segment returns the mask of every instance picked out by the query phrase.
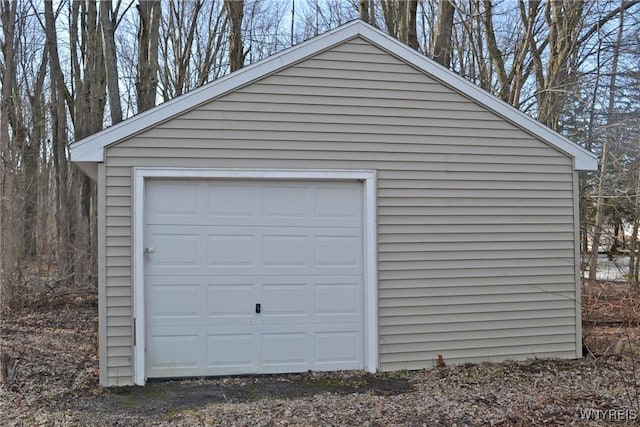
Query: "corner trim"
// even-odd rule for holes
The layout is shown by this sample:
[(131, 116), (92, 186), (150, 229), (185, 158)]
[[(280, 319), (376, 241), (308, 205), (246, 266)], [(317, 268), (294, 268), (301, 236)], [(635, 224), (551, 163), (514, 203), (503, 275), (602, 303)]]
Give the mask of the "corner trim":
[(573, 197), (574, 201), (573, 205), (574, 213), (574, 249), (575, 253), (574, 257), (575, 279), (575, 295), (576, 317), (576, 357), (579, 358), (583, 356), (582, 351), (582, 286), (581, 263), (580, 234), (580, 177), (578, 171), (574, 170), (572, 175), (573, 179)]
[(107, 328), (107, 288), (106, 265), (106, 167), (104, 163), (99, 163), (97, 166), (97, 203), (98, 217), (97, 229), (98, 245), (97, 250), (98, 272), (98, 351), (99, 373), (99, 384), (102, 386), (109, 386), (108, 369), (108, 351)]

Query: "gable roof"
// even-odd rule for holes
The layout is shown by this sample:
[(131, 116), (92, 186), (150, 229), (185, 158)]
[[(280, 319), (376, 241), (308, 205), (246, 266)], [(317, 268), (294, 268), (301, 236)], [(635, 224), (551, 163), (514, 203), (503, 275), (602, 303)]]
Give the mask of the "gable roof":
[(430, 59), (363, 21), (356, 20), (223, 77), (83, 139), (75, 142), (70, 147), (71, 160), (84, 164), (104, 161), (104, 151), (106, 147), (139, 133), (227, 93), (356, 37), (362, 37), (374, 45), (399, 58), (408, 64), (447, 85), (555, 148), (575, 159), (574, 166), (576, 170), (596, 170), (598, 162), (595, 155), (530, 117)]

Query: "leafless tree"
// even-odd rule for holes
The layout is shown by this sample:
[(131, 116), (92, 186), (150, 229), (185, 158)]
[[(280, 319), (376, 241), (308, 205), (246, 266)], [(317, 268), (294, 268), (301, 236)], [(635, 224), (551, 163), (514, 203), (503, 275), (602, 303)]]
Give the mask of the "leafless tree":
[(225, 9), (227, 13), (230, 28), (229, 45), (229, 62), (231, 72), (238, 70), (244, 66), (245, 54), (242, 36), (242, 26), (244, 14), (244, 0), (224, 0)]
[(15, 49), (17, 42), (17, 3), (4, 0), (0, 3), (0, 22), (2, 22), (2, 61), (0, 65), (0, 72), (2, 79), (2, 99), (0, 103), (0, 166), (2, 170), (0, 176), (0, 254), (1, 281), (0, 296), (3, 305), (11, 305), (16, 296), (14, 284), (15, 274), (15, 264), (17, 260), (17, 252), (15, 246), (17, 236), (13, 233), (15, 217), (15, 212), (11, 203), (14, 187), (14, 169), (10, 146), (11, 140), (9, 122), (12, 108), (11, 104), (16, 72)]
[(619, 23), (616, 40), (613, 49), (613, 54), (609, 87), (609, 92), (607, 112), (608, 119), (606, 135), (602, 150), (600, 170), (600, 176), (596, 199), (596, 214), (591, 255), (589, 262), (589, 281), (593, 283), (596, 281), (598, 251), (604, 218), (604, 193), (606, 181), (606, 169), (609, 165), (609, 150), (614, 136), (612, 127), (613, 115), (615, 109), (616, 79), (620, 56), (620, 48), (623, 34), (625, 10), (621, 10), (619, 17)]
[(100, 26), (102, 37), (102, 46), (105, 63), (107, 82), (109, 105), (112, 125), (123, 120), (120, 97), (118, 63), (117, 59), (115, 39), (115, 28), (117, 24), (118, 11), (121, 5), (121, 1), (117, 1), (114, 8), (113, 2), (101, 1), (99, 10), (100, 18)]
[(435, 40), (432, 52), (434, 60), (444, 66), (449, 67), (451, 63), (452, 47), (452, 34), (455, 9), (455, 0), (441, 0), (439, 8), (437, 26), (435, 32)]
[(138, 33), (138, 63), (136, 83), (137, 100), (138, 112), (143, 112), (155, 106), (157, 93), (158, 79), (158, 66), (159, 34), (161, 15), (161, 4), (160, 0), (140, 0), (137, 8), (139, 13), (140, 23)]

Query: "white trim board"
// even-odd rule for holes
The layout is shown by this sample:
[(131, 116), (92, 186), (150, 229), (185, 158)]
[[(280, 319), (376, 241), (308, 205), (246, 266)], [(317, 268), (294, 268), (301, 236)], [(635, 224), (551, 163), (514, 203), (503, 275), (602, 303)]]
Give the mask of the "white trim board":
[(203, 179), (248, 179), (299, 180), (356, 180), (364, 182), (364, 212), (363, 216), (364, 236), (363, 246), (364, 262), (364, 368), (370, 372), (376, 372), (378, 368), (378, 307), (377, 248), (376, 172), (372, 170), (331, 170), (217, 169), (171, 168), (140, 168), (134, 168), (133, 177), (133, 249), (133, 290), (134, 354), (133, 363), (134, 381), (135, 385), (144, 385), (146, 381), (145, 370), (145, 340), (144, 265), (143, 251), (144, 245), (144, 206), (145, 180), (150, 178)]
[(593, 154), (506, 103), (423, 55), (374, 27), (360, 20), (356, 20), (279, 53), (221, 78), (183, 95), (74, 143), (70, 147), (71, 159), (75, 162), (103, 162), (105, 148), (215, 99), (223, 95), (349, 40), (360, 36), (422, 72), (432, 77), (481, 105), (574, 159), (575, 170), (597, 170), (597, 157)]

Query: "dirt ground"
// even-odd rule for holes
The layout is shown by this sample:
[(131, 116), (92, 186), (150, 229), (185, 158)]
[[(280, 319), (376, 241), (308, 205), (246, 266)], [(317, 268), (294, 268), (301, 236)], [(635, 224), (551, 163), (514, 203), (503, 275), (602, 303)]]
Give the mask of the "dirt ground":
[(73, 297), (51, 309), (5, 318), (1, 325), (2, 353), (8, 355), (9, 377), (0, 386), (0, 426), (43, 425), (131, 426), (162, 425), (368, 425), (372, 426), (541, 425), (637, 425), (640, 420), (640, 347), (637, 310), (640, 293), (624, 285), (602, 284), (583, 289), (584, 333), (590, 356), (577, 360), (532, 360), (517, 362), (470, 364), (419, 371), (372, 374), (357, 371), (195, 379), (151, 382), (145, 387), (98, 388), (98, 375), (95, 297)]

